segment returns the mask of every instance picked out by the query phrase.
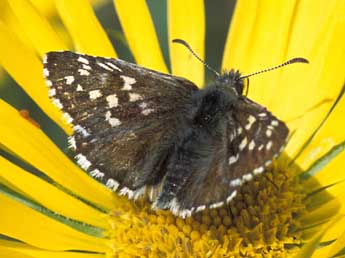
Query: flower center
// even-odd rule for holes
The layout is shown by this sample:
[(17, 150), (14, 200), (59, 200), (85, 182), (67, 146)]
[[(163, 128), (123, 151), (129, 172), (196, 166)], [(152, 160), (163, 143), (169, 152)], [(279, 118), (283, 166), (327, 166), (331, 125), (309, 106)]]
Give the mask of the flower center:
[(277, 257), (285, 256), (296, 251), (301, 239), (301, 232), (296, 230), (300, 226), (298, 218), (304, 213), (306, 207), (304, 202), (305, 194), (294, 169), (282, 164), (286, 158), (282, 157), (280, 162), (274, 162), (263, 175), (258, 176), (253, 180), (243, 185), (234, 200), (227, 206), (217, 209), (205, 210), (188, 218), (184, 219), (175, 216), (168, 211), (155, 211), (150, 208), (150, 204), (142, 200), (134, 203), (122, 197), (120, 203), (131, 203), (131, 205), (125, 205), (126, 208), (114, 210), (109, 217), (111, 228), (109, 232), (113, 255), (125, 253), (134, 256), (148, 256), (155, 253), (158, 257), (182, 257), (186, 256), (203, 257), (208, 254), (217, 256), (252, 257), (259, 254), (264, 256)]

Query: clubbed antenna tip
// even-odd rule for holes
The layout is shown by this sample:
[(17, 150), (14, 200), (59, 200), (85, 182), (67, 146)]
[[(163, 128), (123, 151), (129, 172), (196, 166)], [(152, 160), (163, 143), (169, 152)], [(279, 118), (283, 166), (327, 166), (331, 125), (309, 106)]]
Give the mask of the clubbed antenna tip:
[(310, 62), (306, 59), (301, 57), (295, 57), (297, 58), (293, 58), (286, 62), (289, 62), (289, 64), (296, 63), (308, 63)]
[(181, 39), (173, 39), (172, 41), (173, 43), (177, 43), (182, 45), (186, 47), (191, 53), (193, 55), (202, 63), (206, 66), (206, 68), (213, 72), (214, 73), (218, 76), (220, 76), (220, 74), (211, 67), (195, 53), (192, 49), (187, 42)]
[(240, 77), (240, 79), (248, 78), (255, 75), (266, 72), (274, 70), (282, 67), (288, 65), (295, 63), (308, 63), (310, 62), (306, 59), (301, 57), (295, 57), (297, 58), (293, 58), (279, 65), (269, 68), (250, 74), (246, 75)]

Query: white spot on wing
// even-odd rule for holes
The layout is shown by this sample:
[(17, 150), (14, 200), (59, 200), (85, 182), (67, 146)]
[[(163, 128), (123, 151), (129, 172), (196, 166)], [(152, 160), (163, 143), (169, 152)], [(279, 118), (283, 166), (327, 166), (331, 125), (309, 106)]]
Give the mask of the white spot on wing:
[(233, 164), (237, 162), (239, 158), (239, 154), (235, 155), (237, 156), (231, 156), (229, 159), (229, 165)]
[(248, 148), (249, 150), (253, 150), (255, 146), (255, 142), (256, 141), (252, 140), (251, 141), (249, 144)]
[(139, 106), (142, 110), (141, 113), (146, 116), (148, 115), (154, 111), (155, 110), (151, 108), (147, 108), (148, 106), (149, 105), (145, 102), (143, 102), (139, 104)]
[(255, 169), (254, 168), (253, 174), (254, 172), (254, 175), (260, 174), (264, 171), (264, 167), (261, 166), (259, 167)]
[(253, 116), (251, 114), (248, 118), (248, 122), (246, 126), (245, 127), (246, 130), (250, 130), (250, 129), (256, 120), (257, 119)]
[(245, 181), (249, 181), (253, 179), (253, 175), (250, 173), (246, 174), (245, 173), (242, 177), (243, 180)]
[(88, 71), (84, 69), (78, 69), (79, 74), (82, 75), (88, 76), (90, 74), (89, 71)]
[(129, 100), (130, 102), (134, 102), (140, 100), (142, 100), (142, 96), (136, 93), (129, 93)]
[(177, 214), (181, 217), (184, 218), (189, 217), (191, 216), (194, 209), (194, 208), (191, 210), (186, 210), (188, 209), (183, 210), (179, 210)]
[(102, 178), (104, 177), (104, 173), (97, 169), (95, 169), (89, 172), (89, 173), (92, 177), (97, 178)]
[(114, 127), (118, 126), (122, 124), (120, 120), (114, 117), (111, 117), (111, 112), (109, 111), (107, 111), (105, 117), (106, 119), (112, 127)]
[(145, 109), (141, 111), (142, 114), (146, 116), (153, 112), (155, 110), (151, 108), (147, 108), (149, 109)]
[(273, 142), (271, 141), (269, 141), (266, 145), (266, 150), (270, 150), (272, 146)]
[(115, 191), (115, 189), (116, 191), (119, 185), (119, 183), (115, 180), (111, 178), (107, 180), (106, 185), (107, 187)]
[(196, 212), (198, 212), (206, 209), (206, 205), (201, 205), (203, 206), (198, 206), (195, 211)]
[(77, 162), (80, 166), (82, 168), (85, 170), (86, 170), (91, 166), (91, 162), (87, 160), (87, 159), (84, 155), (80, 154), (76, 155), (75, 157), (77, 160)]
[(81, 85), (79, 84), (78, 83), (76, 90), (77, 91), (83, 91), (83, 89)]
[(227, 203), (231, 202), (235, 197), (237, 195), (237, 191), (236, 190), (231, 193), (231, 194), (226, 200)]
[(85, 64), (89, 64), (89, 61), (85, 58), (81, 56), (79, 56), (77, 60), (78, 61)]
[(121, 72), (122, 72), (122, 70), (114, 64), (110, 62), (106, 62), (106, 64), (112, 68)]
[(60, 109), (64, 108), (63, 107), (63, 106), (59, 99), (54, 99), (52, 100), (53, 104), (54, 104)]
[(98, 65), (103, 68), (107, 70), (112, 72), (114, 70), (105, 64), (100, 62), (97, 62), (97, 66)]
[(81, 134), (84, 138), (89, 137), (87, 136), (91, 136), (90, 135), (87, 131), (86, 129), (79, 125), (75, 125), (73, 128), (74, 131)]
[(238, 127), (237, 129), (237, 133), (239, 136), (242, 132), (242, 127)]
[(127, 91), (132, 90), (132, 85), (136, 83), (136, 80), (134, 78), (122, 75), (120, 76), (124, 81), (124, 85), (122, 89), (123, 90)]
[(102, 94), (100, 90), (93, 90), (89, 92), (89, 96), (91, 100), (94, 100), (102, 96)]
[(68, 136), (68, 142), (69, 148), (74, 149), (72, 150), (76, 150), (76, 142), (74, 136), (70, 136), (69, 138)]
[(108, 103), (109, 108), (117, 107), (118, 105), (118, 99), (116, 95), (117, 94), (114, 94), (107, 96), (106, 99)]
[(52, 82), (49, 80), (45, 80), (47, 86), (51, 87), (52, 86)]
[(266, 132), (265, 132), (267, 137), (271, 137), (272, 133), (272, 130), (268, 129), (267, 128)]
[(239, 146), (239, 149), (242, 150), (246, 147), (247, 143), (247, 137), (245, 137), (242, 141)]
[(133, 199), (134, 195), (134, 192), (128, 188), (126, 187), (122, 188), (119, 192), (119, 195), (127, 195), (129, 199)]
[(74, 76), (65, 76), (64, 78), (66, 79), (66, 83), (67, 85), (71, 85), (74, 81), (74, 79), (75, 81)]
[(89, 65), (83, 64), (82, 67), (83, 69), (88, 70), (92, 70), (92, 69)]
[(279, 124), (280, 123), (276, 120), (272, 120), (271, 123), (272, 126), (278, 126)]
[(49, 97), (51, 97), (56, 95), (56, 89), (53, 88), (49, 90), (48, 93)]
[(214, 203), (210, 205), (210, 209), (218, 208), (224, 205), (224, 202), (222, 201), (220, 202)]
[(69, 114), (65, 112), (64, 114), (63, 112), (63, 117), (69, 125), (70, 124), (71, 124), (73, 120), (73, 119)]
[(145, 102), (143, 102), (139, 104), (139, 107), (142, 109), (144, 109), (149, 105)]
[(43, 73), (45, 77), (48, 77), (49, 75), (49, 70), (46, 68), (44, 68)]
[(237, 179), (231, 180), (229, 184), (229, 185), (233, 187), (240, 186), (242, 184), (242, 180), (238, 178)]

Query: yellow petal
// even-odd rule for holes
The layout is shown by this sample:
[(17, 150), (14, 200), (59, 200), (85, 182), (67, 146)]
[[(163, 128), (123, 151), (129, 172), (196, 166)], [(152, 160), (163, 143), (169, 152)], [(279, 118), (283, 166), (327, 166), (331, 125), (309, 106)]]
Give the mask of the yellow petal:
[[(335, 183), (339, 183), (339, 184), (335, 185), (327, 190), (332, 194), (336, 196), (343, 192), (345, 185), (345, 183), (340, 183), (343, 180), (345, 180), (345, 174), (341, 173), (344, 169), (345, 151), (338, 156), (321, 171), (314, 177), (323, 185), (326, 186)], [(343, 205), (345, 209), (345, 199), (342, 200), (343, 204)]]
[(30, 0), (30, 1), (35, 7), (41, 13), (47, 17), (48, 17), (52, 16), (56, 14), (56, 10), (54, 0)]
[(62, 114), (51, 102), (48, 97), (48, 90), (43, 79), (43, 65), (32, 50), (22, 44), (15, 34), (8, 30), (4, 24), (0, 22), (0, 63), (12, 77), (27, 93), (46, 113), (51, 118), (59, 124), (66, 132), (70, 133), (71, 129), (62, 118)]
[(327, 253), (328, 257), (332, 257), (334, 256), (341, 251), (344, 250), (345, 236), (345, 226), (343, 223), (342, 228), (343, 233), (337, 238), (335, 242), (331, 244), (329, 252)]
[(50, 251), (37, 248), (22, 243), (11, 241), (4, 240), (0, 240), (0, 257), (9, 257), (4, 255), (3, 256), (3, 252), (14, 252), (22, 256), (13, 256), (20, 258), (32, 257), (39, 258), (104, 258), (104, 254), (88, 253), (76, 252), (66, 251), (68, 252), (60, 251)]
[(45, 53), (54, 50), (63, 50), (67, 49), (67, 47), (58, 36), (49, 23), (45, 18), (41, 16), (30, 2), (26, 0), (19, 0), (17, 1), (8, 1), (13, 11), (16, 15), (25, 33), (31, 41), (38, 52), (43, 57)]
[(172, 42), (172, 40), (177, 38), (185, 40), (197, 54), (200, 58), (204, 60), (205, 42), (205, 20), (204, 1), (198, 0), (182, 1), (184, 0), (168, 0), (168, 19), (169, 45), (171, 61), (172, 74), (187, 78), (200, 87), (202, 87), (204, 83), (204, 65), (198, 60), (183, 46)]
[[(345, 118), (344, 114), (345, 106), (345, 98), (343, 97), (335, 108), (332, 113), (329, 117), (326, 122), (319, 131), (313, 140), (299, 158), (298, 160), (301, 167), (306, 168), (320, 158), (326, 153), (335, 145), (345, 140), (345, 130), (342, 129), (345, 124)], [(334, 162), (330, 162), (331, 169), (327, 170), (329, 172), (329, 176), (333, 176), (334, 180), (341, 180), (342, 178), (334, 172), (341, 170), (340, 163), (336, 167)], [(334, 171), (332, 174), (331, 171)]]
[[(30, 0), (35, 7), (39, 10), (39, 12), (43, 14), (47, 17), (53, 17), (55, 14), (56, 16), (56, 10), (55, 1), (53, 0)], [(106, 0), (89, 0), (95, 7), (100, 6), (108, 1)]]
[(16, 166), (4, 158), (0, 157), (0, 177), (2, 177), (15, 186), (26, 196), (47, 208), (64, 216), (99, 227), (104, 228), (108, 226), (106, 221), (102, 219), (103, 213), (89, 206), (77, 199), (53, 186), (33, 175)]
[[(228, 37), (225, 48), (222, 67), (227, 70), (231, 68), (239, 69), (244, 73), (254, 72), (280, 63), (285, 61), (291, 22), (291, 18), (293, 18), (295, 1), (278, 1), (274, 2), (269, 0), (259, 1), (242, 0), (237, 2), (235, 11), (229, 31)], [(277, 85), (277, 80), (279, 76), (280, 72), (272, 72), (268, 74), (257, 76), (251, 79), (250, 85), (249, 96), (260, 103), (271, 108), (270, 102), (280, 89), (281, 85)]]
[[(336, 197), (342, 202), (343, 209), (345, 209), (345, 205), (344, 200), (340, 199), (339, 198), (344, 192), (345, 182), (345, 174), (337, 172), (343, 170), (344, 164), (345, 152), (338, 156), (330, 163), (323, 169), (314, 176), (307, 180), (304, 184), (308, 192), (312, 192), (324, 187), (328, 186), (327, 191), (330, 194)], [(315, 179), (319, 182), (315, 185)]]
[(88, 54), (100, 56), (111, 57), (115, 57), (117, 56), (113, 47), (106, 33), (95, 15), (91, 5), (89, 1), (85, 0), (56, 0), (55, 2), (60, 16), (68, 30), (74, 42), (77, 51)]
[[(323, 203), (319, 208), (313, 209), (309, 211), (302, 217), (300, 221), (302, 225), (306, 228), (305, 232), (311, 231), (308, 233), (304, 233), (304, 238), (312, 237), (319, 230), (319, 226), (324, 223), (332, 219), (332, 217), (344, 214), (344, 206), (342, 203), (344, 199), (345, 195), (345, 191), (342, 193), (337, 195), (337, 197), (331, 197), (329, 193), (319, 194), (316, 201), (318, 204)], [(338, 217), (339, 219), (336, 226), (330, 227), (322, 238), (322, 242), (332, 241), (336, 239), (342, 235), (345, 231), (345, 218)]]
[(9, 3), (9, 1), (0, 1), (0, 11), (1, 9), (0, 16), (0, 21), (7, 25), (6, 26), (6, 27), (15, 34), (17, 38), (21, 40), (22, 44), (23, 44), (28, 48), (32, 50), (34, 50), (34, 48), (31, 41), (28, 37), (16, 16), (11, 7)]
[[(314, 256), (312, 257), (318, 258), (333, 257), (339, 252), (344, 249), (345, 237), (345, 218), (341, 218), (335, 225), (333, 225), (329, 228), (324, 236), (321, 241), (335, 241), (328, 245), (323, 247), (316, 250)], [(335, 256), (337, 257), (341, 257), (343, 256)]]
[(114, 194), (84, 172), (69, 160), (67, 156), (58, 149), (42, 131), (19, 115), (18, 111), (14, 109), (5, 102), (0, 101), (0, 134), (6, 136), (0, 139), (1, 144), (21, 158), (44, 173), (69, 190), (82, 197), (105, 208), (110, 209), (114, 206)]
[(53, 250), (81, 250), (99, 252), (106, 252), (106, 240), (90, 236), (77, 231), (26, 206), (0, 193), (0, 202), (2, 206), (0, 217), (0, 234), (2, 234), (19, 240), (37, 247)]
[(12, 250), (8, 250), (4, 248), (3, 249), (0, 245), (0, 255), (1, 257), (12, 258), (34, 258), (33, 256), (25, 255), (22, 254), (22, 253)]
[[(304, 114), (302, 118), (291, 122), (287, 122), (287, 126), (288, 126), (291, 132), (293, 132), (293, 136), (290, 138), (285, 150), (291, 157), (295, 157), (299, 151), (303, 144), (304, 144), (314, 131), (320, 124), (322, 120), (330, 109), (330, 107), (328, 104), (324, 104), (316, 109)], [(300, 163), (297, 164), (301, 165)]]
[(143, 0), (114, 0), (114, 4), (129, 46), (136, 61), (139, 65), (166, 73), (167, 69), (162, 55), (153, 23), (145, 1)]
[(314, 225), (321, 222), (328, 220), (338, 212), (341, 205), (338, 199), (332, 199), (332, 200), (323, 205), (316, 209), (311, 211), (309, 211), (302, 217), (299, 219), (302, 221), (302, 225)]
[(224, 51), (222, 65), (222, 70), (228, 70), (232, 68), (239, 69), (243, 72), (248, 73), (248, 64), (251, 56), (246, 54), (249, 48), (256, 46), (251, 44), (251, 39), (252, 35), (255, 31), (255, 25), (258, 10), (257, 9), (259, 5), (260, 1), (240, 0), (236, 2), (236, 8), (235, 8), (229, 29)]

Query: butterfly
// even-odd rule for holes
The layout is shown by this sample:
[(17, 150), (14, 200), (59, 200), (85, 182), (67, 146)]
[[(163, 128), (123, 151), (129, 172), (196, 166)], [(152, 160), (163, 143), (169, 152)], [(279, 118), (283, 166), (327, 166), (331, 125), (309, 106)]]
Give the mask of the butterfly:
[(236, 195), (242, 184), (253, 179), (255, 175), (261, 174), (270, 163), (282, 150), (287, 138), (289, 131), (285, 123), (278, 119), (265, 108), (243, 95), (244, 77), (237, 71), (231, 70), (220, 75), (204, 89), (200, 89), (192, 82), (186, 79), (152, 70), (118, 59), (100, 57), (81, 54), (68, 51), (48, 52), (44, 60), (44, 74), (49, 90), (49, 95), (55, 105), (62, 110), (67, 122), (72, 124), (74, 133), (69, 139), (69, 146), (75, 150), (77, 163), (92, 176), (121, 195), (127, 195), (131, 200), (145, 195), (151, 200), (153, 208), (170, 210), (176, 215), (185, 217), (208, 208), (218, 208), (230, 202)]

